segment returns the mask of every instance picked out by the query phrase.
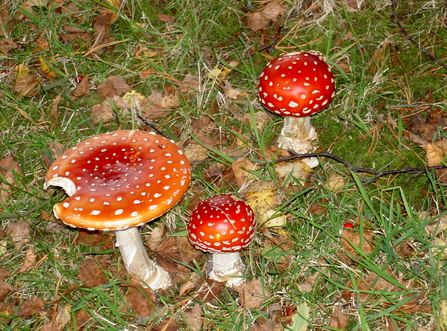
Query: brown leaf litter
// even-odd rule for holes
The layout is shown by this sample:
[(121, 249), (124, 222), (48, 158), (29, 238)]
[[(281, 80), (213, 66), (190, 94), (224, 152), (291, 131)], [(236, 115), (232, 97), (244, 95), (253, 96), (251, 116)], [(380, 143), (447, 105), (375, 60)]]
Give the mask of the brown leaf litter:
[(0, 200), (3, 205), (8, 206), (9, 204), (9, 199), (13, 190), (13, 188), (16, 184), (16, 180), (15, 176), (21, 174), (20, 165), (12, 156), (0, 160), (0, 177), (5, 180), (0, 182)]
[(184, 313), (186, 321), (191, 330), (195, 331), (199, 331), (202, 330), (203, 320), (203, 315), (202, 317), (203, 312), (201, 306), (197, 303), (195, 303), (192, 309), (186, 310)]
[(357, 259), (361, 258), (361, 254), (371, 254), (374, 250), (375, 246), (374, 241), (374, 234), (372, 230), (366, 229), (362, 231), (356, 230), (358, 229), (343, 228), (340, 235), (341, 237), (340, 241), (342, 246), (342, 250), (337, 255), (344, 263), (352, 265), (357, 263)]
[(109, 256), (101, 255), (103, 256), (90, 257), (86, 257), (83, 262), (78, 272), (78, 277), (87, 287), (91, 288), (107, 284), (109, 283), (109, 279), (105, 275), (104, 271), (110, 270), (114, 269), (111, 273), (116, 275), (118, 272), (115, 267), (112, 266)]
[(240, 299), (241, 305), (247, 309), (258, 309), (267, 301), (270, 296), (270, 294), (266, 288), (264, 287), (259, 279), (253, 279), (252, 281), (246, 282), (239, 286), (233, 289), (240, 295)]
[(30, 235), (30, 231), (31, 229), (29, 225), (26, 221), (25, 222), (24, 220), (13, 223), (7, 227), (6, 232), (10, 237), (12, 241), (17, 252), (21, 251), (23, 247), (29, 244), (31, 239)]
[(141, 286), (141, 282), (137, 282), (125, 285), (129, 291), (126, 295), (126, 301), (135, 313), (144, 318), (153, 315), (156, 307), (156, 297), (153, 291), (149, 288)]
[(104, 98), (108, 97), (110, 98), (114, 96), (119, 96), (131, 91), (131, 87), (126, 83), (124, 79), (118, 76), (110, 76), (104, 80), (96, 89), (100, 96)]

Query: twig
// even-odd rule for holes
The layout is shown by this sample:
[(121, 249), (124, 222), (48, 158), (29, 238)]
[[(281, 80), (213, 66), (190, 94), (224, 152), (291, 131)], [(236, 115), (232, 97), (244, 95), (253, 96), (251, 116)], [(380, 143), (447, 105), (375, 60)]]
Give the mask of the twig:
[(397, 15), (396, 6), (397, 0), (391, 0), (391, 2), (393, 10), (392, 22), (396, 24), (407, 39), (408, 40), (412, 43), (421, 51), (425, 54), (433, 61), (446, 69), (447, 69), (447, 65), (442, 62), (433, 55), (426, 49), (423, 47), (410, 36), (406, 30), (401, 24), (399, 20)]
[(376, 181), (379, 177), (387, 175), (406, 173), (413, 172), (420, 172), (436, 170), (443, 169), (447, 168), (447, 166), (443, 165), (435, 166), (413, 167), (399, 169), (389, 170), (381, 171), (383, 170), (376, 170), (358, 167), (353, 165), (349, 162), (334, 155), (325, 151), (320, 153), (295, 154), (287, 157), (283, 157), (278, 159), (274, 161), (275, 163), (299, 158), (320, 157), (325, 157), (330, 158), (345, 165), (349, 170), (358, 173), (364, 173), (375, 174), (375, 176), (368, 180), (363, 182), (364, 184), (368, 184)]
[[(431, 166), (417, 167), (412, 167), (399, 169), (389, 170), (376, 170), (354, 166), (353, 164), (332, 154), (328, 152), (313, 153), (301, 154), (296, 154), (290, 151), (289, 152), (293, 155), (289, 156), (283, 157), (270, 161), (259, 163), (260, 166), (263, 166), (267, 164), (271, 164), (288, 161), (296, 159), (315, 157), (319, 158), (324, 157), (332, 159), (346, 166), (348, 170), (358, 173), (366, 173), (376, 175), (362, 183), (366, 185), (371, 183), (375, 181), (379, 178), (386, 175), (398, 174), (414, 172), (422, 172), (443, 169), (447, 168), (446, 165)], [(193, 164), (199, 164), (205, 162), (211, 161), (215, 161), (215, 159), (210, 158), (206, 159), (200, 160), (194, 160), (190, 162)], [(231, 158), (236, 159), (244, 157), (245, 156), (234, 156)]]

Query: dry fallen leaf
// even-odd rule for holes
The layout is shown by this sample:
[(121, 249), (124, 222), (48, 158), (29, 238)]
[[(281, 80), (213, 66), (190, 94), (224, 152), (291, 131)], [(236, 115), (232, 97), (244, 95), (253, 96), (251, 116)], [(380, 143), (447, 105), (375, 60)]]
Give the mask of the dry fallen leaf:
[[(436, 166), (442, 164), (442, 162), (445, 162), (447, 154), (447, 139), (443, 138), (432, 142), (428, 142), (421, 147), (425, 150), (428, 166)], [(439, 179), (442, 183), (447, 182), (447, 169), (437, 169), (436, 173)]]
[(233, 289), (240, 294), (241, 303), (245, 308), (250, 309), (257, 309), (261, 307), (270, 296), (270, 295), (266, 288), (263, 287), (259, 279), (255, 279), (245, 283)]
[(275, 319), (274, 318), (270, 318), (270, 319), (266, 321), (263, 319), (258, 319), (259, 322), (253, 324), (249, 331), (283, 331), (284, 329), (283, 325), (279, 323), (275, 323)]
[(158, 16), (158, 20), (164, 22), (172, 22), (176, 19), (174, 18), (176, 17), (168, 15), (159, 13)]
[(431, 250), (433, 255), (439, 258), (446, 259), (447, 257), (447, 242), (443, 239), (439, 237), (436, 237), (432, 239), (431, 246)]
[(165, 84), (163, 88), (164, 88), (164, 97), (163, 95), (161, 106), (165, 109), (171, 109), (171, 110), (179, 107), (180, 105), (180, 100), (177, 92), (173, 85), (169, 84)]
[(121, 77), (117, 76), (111, 76), (106, 79), (97, 87), (97, 91), (100, 95), (102, 97), (110, 97), (122, 95), (126, 93), (131, 91), (131, 89), (127, 84)]
[(230, 61), (228, 66), (223, 66), (212, 69), (211, 71), (207, 73), (207, 77), (211, 79), (220, 81), (224, 81), (233, 70), (232, 67), (236, 67), (239, 63), (238, 61)]
[(232, 100), (239, 100), (243, 98), (241, 97), (247, 96), (247, 92), (244, 91), (238, 88), (234, 88), (230, 82), (226, 82), (223, 87), (225, 97)]
[(78, 328), (78, 330), (86, 330), (82, 327), (90, 320), (91, 317), (89, 313), (84, 310), (81, 309), (76, 312), (75, 315), (76, 324)]
[(185, 317), (186, 321), (192, 331), (193, 330), (200, 331), (202, 327), (203, 322), (202, 311), (201, 307), (197, 302), (192, 309), (184, 312)]
[(155, 326), (150, 328), (151, 331), (176, 331), (180, 329), (180, 328), (177, 324), (173, 319), (168, 319), (164, 320)]
[(88, 257), (84, 259), (83, 263), (79, 270), (78, 274), (78, 278), (83, 282), (84, 282), (87, 287), (91, 288), (109, 283), (108, 279), (105, 275), (103, 270), (108, 270), (111, 264), (107, 256), (97, 256), (99, 257), (92, 258)]
[[(349, 280), (345, 287), (356, 289), (353, 291), (347, 289), (343, 290), (341, 294), (343, 299), (349, 302), (357, 302), (357, 304), (363, 303), (375, 300), (376, 296), (382, 291), (389, 292), (397, 291), (398, 290), (394, 285), (383, 278), (379, 276), (373, 272), (369, 272), (368, 274), (364, 275), (365, 277), (354, 282), (355, 286), (351, 280)], [(384, 271), (392, 277), (388, 267)], [(372, 294), (371, 291), (376, 291)]]
[(11, 292), (13, 291), (13, 289), (11, 285), (0, 281), (0, 302), (3, 302), (5, 297)]
[(198, 286), (200, 280), (200, 276), (196, 273), (191, 273), (187, 281), (182, 284), (179, 291), (179, 297), (181, 297), (185, 295)]
[(343, 228), (340, 241), (342, 245), (343, 251), (341, 251), (339, 255), (343, 262), (350, 263), (355, 262), (355, 260), (361, 256), (359, 250), (365, 254), (371, 254), (374, 250), (374, 235), (372, 231), (365, 229), (363, 232), (363, 237), (360, 232), (352, 229), (347, 228)]
[(114, 96), (105, 100), (101, 103), (93, 106), (91, 113), (93, 117), (91, 120), (93, 124), (97, 124), (101, 122), (106, 123), (110, 122), (116, 116), (129, 114), (131, 108), (129, 104), (119, 96)]
[(5, 2), (0, 10), (0, 26), (2, 26), (2, 29), (0, 29), (0, 36), (4, 37), (8, 36), (15, 24), (15, 18), (10, 16), (9, 13), (13, 12), (12, 11), (8, 4), (6, 3)]
[[(171, 106), (175, 106), (175, 96), (164, 96), (161, 92), (157, 91), (153, 91), (149, 96), (140, 102), (141, 113), (143, 118), (150, 120), (161, 118), (171, 114), (171, 111), (167, 110), (171, 108)], [(170, 101), (171, 97), (174, 98)], [(171, 101), (174, 104), (170, 104)], [(180, 104), (178, 102), (177, 106)]]
[(115, 247), (114, 245), (115, 239), (114, 235), (106, 232), (92, 231), (84, 229), (79, 229), (78, 236), (76, 239), (76, 244), (81, 245), (93, 247), (97, 248), (99, 250), (103, 250), (114, 249)]
[(86, 95), (90, 92), (89, 81), (89, 75), (85, 75), (78, 84), (75, 88), (71, 94), (71, 97), (75, 100), (76, 100)]
[(0, 51), (1, 51), (6, 54), (7, 53), (14, 49), (18, 48), (19, 47), (12, 39), (6, 38), (1, 40), (0, 41)]
[[(285, 162), (278, 165), (275, 170), (279, 179), (283, 180), (283, 181), (289, 178), (293, 178), (299, 180), (306, 180), (310, 178), (310, 176), (313, 172), (312, 168), (305, 162), (301, 160), (297, 159), (289, 162)], [(294, 180), (290, 181), (293, 184)]]
[(154, 292), (150, 288), (144, 287), (138, 284), (131, 284), (131, 286), (128, 286), (128, 293), (126, 296), (126, 301), (130, 306), (135, 313), (142, 317), (146, 317), (151, 315), (154, 313), (156, 305), (156, 298)]
[(0, 280), (4, 280), (6, 278), (10, 276), (10, 275), (9, 271), (5, 268), (0, 268)]
[(0, 324), (3, 325), (8, 325), (13, 319), (16, 315), (19, 308), (20, 301), (16, 298), (11, 298), (7, 301), (0, 301)]
[(248, 14), (247, 17), (247, 26), (254, 31), (264, 30), (268, 28), (270, 20), (263, 14), (260, 12), (253, 12), (255, 13)]
[(315, 284), (316, 281), (320, 274), (321, 273), (317, 271), (304, 280), (303, 282), (297, 283), (297, 288), (298, 286), (299, 291), (304, 292), (311, 292), (314, 290)]
[(146, 240), (149, 250), (155, 252), (159, 251), (164, 241), (166, 240), (168, 233), (166, 226), (164, 223), (159, 223), (159, 225), (153, 229)]
[(189, 240), (186, 236), (184, 237), (176, 237), (176, 243), (179, 248), (180, 257), (181, 257), (180, 261), (183, 263), (192, 265), (191, 261), (195, 260), (199, 260), (204, 256), (205, 256), (204, 252), (195, 248), (195, 247), (190, 244)]
[(133, 108), (137, 108), (140, 107), (140, 101), (145, 99), (145, 96), (139, 93), (134, 90), (130, 90), (132, 91), (126, 93), (122, 98), (125, 101)]
[(343, 313), (342, 309), (339, 307), (335, 307), (331, 315), (330, 316), (330, 327), (336, 329), (342, 330), (346, 330), (348, 320), (348, 316), (347, 315)]
[(29, 247), (26, 252), (24, 261), (19, 271), (20, 273), (24, 272), (28, 270), (33, 266), (37, 256), (34, 253), (34, 247)]
[(15, 161), (13, 157), (7, 157), (7, 158), (0, 160), (0, 198), (0, 202), (6, 206), (10, 205), (9, 204), (8, 199), (11, 194), (11, 186), (14, 186), (16, 183), (15, 175), (21, 173), (19, 163)]
[(247, 124), (251, 126), (255, 124), (258, 131), (259, 132), (263, 132), (265, 128), (267, 125), (271, 120), (270, 116), (264, 111), (258, 111), (253, 114), (255, 123), (252, 123), (251, 114), (249, 113), (244, 114), (242, 121)]
[(94, 53), (100, 56), (105, 50), (105, 48), (100, 46), (104, 45), (113, 40), (113, 36), (108, 34), (111, 28), (111, 24), (116, 20), (117, 16), (117, 11), (119, 8), (119, 4), (117, 8), (111, 2), (115, 1), (111, 1), (107, 0), (111, 6), (116, 8), (115, 10), (109, 9), (109, 8), (98, 5), (98, 9), (99, 15), (95, 18), (93, 22), (93, 26), (95, 33), (95, 42), (92, 46), (88, 53)]
[(20, 308), (18, 312), (18, 316), (21, 317), (28, 317), (38, 313), (43, 312), (42, 311), (44, 307), (44, 301), (36, 295), (35, 295), (30, 298), (30, 299), (26, 300)]
[(22, 220), (12, 224), (6, 229), (6, 233), (10, 236), (14, 244), (16, 250), (19, 251), (26, 245), (30, 242), (30, 228), (29, 224), (25, 221)]
[(184, 147), (183, 149), (186, 156), (190, 161), (197, 161), (206, 160), (209, 156), (208, 157), (209, 150), (201, 145), (195, 142), (191, 142), (191, 143)]
[(57, 76), (56, 72), (53, 71), (50, 66), (45, 59), (41, 56), (40, 57), (39, 55), (38, 60), (39, 58), (40, 68), (47, 78), (56, 78)]
[[(192, 246), (186, 237), (168, 237), (159, 248), (156, 255), (157, 255), (159, 264), (170, 273), (174, 275), (173, 282), (184, 281), (183, 275), (191, 271), (182, 264), (192, 264), (191, 263), (191, 259), (198, 259), (203, 253)], [(176, 261), (183, 263), (177, 263)]]
[(22, 64), (18, 64), (16, 68), (16, 80), (14, 86), (14, 90), (20, 94), (20, 96), (24, 96), (31, 97), (36, 96), (40, 89), (40, 85), (38, 80), (35, 76), (31, 74), (28, 68)]
[(267, 19), (272, 21), (275, 22), (277, 21), (279, 16), (283, 15), (286, 9), (287, 8), (278, 1), (275, 0), (270, 2), (261, 10), (261, 12)]
[(210, 304), (215, 304), (219, 297), (219, 294), (223, 289), (225, 285), (223, 282), (220, 282), (209, 279), (203, 280), (199, 278), (197, 286), (199, 287), (195, 294), (195, 298), (196, 300), (205, 304), (209, 303)]
[(252, 176), (250, 171), (256, 170), (257, 166), (247, 158), (237, 158), (232, 164), (232, 166), (233, 172), (235, 177), (239, 188), (245, 187), (246, 186), (252, 181), (254, 177)]
[(196, 75), (187, 74), (181, 82), (180, 81), (179, 88), (179, 92), (184, 93), (188, 93), (195, 90), (199, 90), (201, 84), (200, 77)]
[(339, 174), (330, 174), (328, 179), (324, 186), (326, 188), (332, 192), (339, 192), (342, 187), (346, 185), (346, 181), (345, 176), (343, 176)]
[[(62, 305), (59, 305), (57, 309), (56, 316), (52, 321), (45, 324), (41, 327), (39, 331), (59, 331), (64, 329), (66, 325), (70, 322), (71, 318), (71, 305), (67, 303), (66, 303)], [(78, 327), (81, 325), (77, 325)]]
[(248, 203), (255, 213), (256, 218), (258, 224), (262, 225), (271, 219), (271, 213), (266, 212), (273, 209), (277, 204), (275, 197), (277, 191), (276, 187), (272, 181), (256, 181), (253, 182), (242, 190), (241, 191), (246, 202)]
[[(426, 230), (428, 234), (436, 235), (441, 232), (447, 230), (447, 215), (443, 215), (443, 216), (438, 217), (435, 221), (426, 226), (425, 230)], [(429, 217), (428, 213), (424, 212), (420, 213), (419, 212), (419, 217), (421, 220), (425, 220), (428, 216)]]

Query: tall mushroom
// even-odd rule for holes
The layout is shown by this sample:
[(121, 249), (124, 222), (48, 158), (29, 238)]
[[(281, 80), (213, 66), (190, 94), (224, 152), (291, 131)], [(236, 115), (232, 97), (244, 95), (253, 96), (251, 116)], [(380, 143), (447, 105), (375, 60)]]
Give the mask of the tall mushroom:
[(225, 194), (220, 194), (209, 198), (199, 203), (192, 213), (187, 229), (189, 240), (193, 246), (203, 251), (212, 253), (211, 263), (211, 269), (208, 276), (214, 280), (227, 283), (230, 287), (238, 286), (244, 282), (243, 274), (244, 276), (245, 266), (239, 254), (240, 251), (248, 246), (254, 237), (256, 225), (254, 213), (249, 205), (243, 201), (231, 195)]
[(154, 290), (167, 288), (170, 284), (170, 278), (167, 272), (148, 257), (137, 227), (162, 215), (177, 203), (185, 193), (190, 183), (191, 173), (190, 163), (179, 147), (170, 140), (156, 134), (137, 130), (121, 130), (95, 136), (83, 141), (62, 154), (51, 166), (46, 175), (45, 189), (52, 185), (62, 187), (70, 198), (55, 205), (53, 209), (55, 216), (71, 227), (79, 227), (91, 230), (114, 230), (116, 237), (116, 245), (120, 250), (125, 267), (132, 276), (140, 279)]
[[(293, 151), (299, 154), (312, 152), (313, 143), (317, 138), (316, 132), (310, 122), (310, 116), (327, 107), (333, 99), (335, 94), (335, 81), (331, 68), (325, 61), (323, 55), (315, 51), (295, 52), (282, 55), (271, 61), (260, 75), (258, 90), (260, 100), (267, 109), (278, 115), (285, 116), (284, 125), (278, 140), (278, 146)], [(313, 162), (312, 166), (318, 165)]]

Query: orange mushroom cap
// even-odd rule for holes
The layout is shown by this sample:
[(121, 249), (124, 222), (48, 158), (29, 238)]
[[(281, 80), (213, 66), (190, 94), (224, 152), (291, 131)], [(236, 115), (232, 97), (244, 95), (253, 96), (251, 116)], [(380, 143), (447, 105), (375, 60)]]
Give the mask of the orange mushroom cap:
[(55, 205), (53, 209), (56, 216), (69, 226), (86, 228), (92, 230), (120, 230), (141, 225), (162, 215), (179, 201), (188, 188), (191, 177), (190, 163), (182, 151), (174, 142), (153, 133), (136, 130), (122, 130), (98, 135), (81, 142), (64, 153), (53, 163), (47, 173), (45, 186), (62, 186), (70, 197), (66, 200)]

